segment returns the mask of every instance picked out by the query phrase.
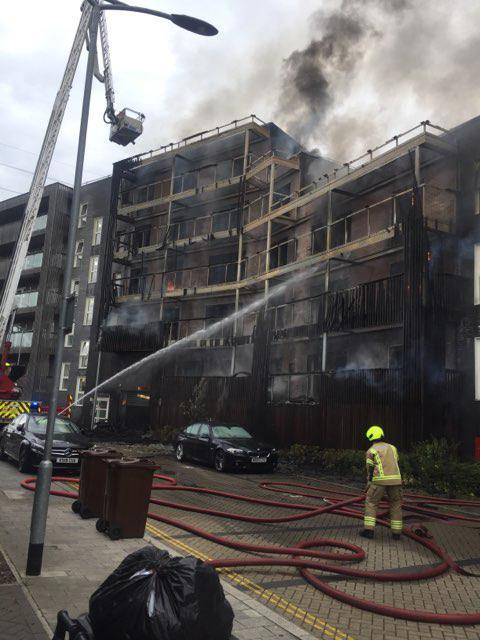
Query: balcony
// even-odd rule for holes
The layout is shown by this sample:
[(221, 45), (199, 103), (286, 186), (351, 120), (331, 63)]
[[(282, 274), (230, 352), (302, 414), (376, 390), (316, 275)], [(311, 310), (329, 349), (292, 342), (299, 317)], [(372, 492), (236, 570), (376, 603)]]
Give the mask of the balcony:
[(179, 174), (167, 179), (159, 181), (140, 187), (135, 187), (121, 193), (118, 213), (122, 216), (128, 216), (134, 212), (201, 194), (211, 192), (232, 185), (238, 185), (243, 172), (243, 155)]
[[(227, 285), (232, 284), (234, 289), (237, 278), (238, 261), (202, 267), (190, 268), (165, 273), (164, 292), (166, 295), (180, 294), (186, 290), (189, 291), (221, 285)], [(245, 266), (246, 262), (244, 259), (240, 264), (240, 279), (245, 278)]]
[(43, 252), (38, 252), (40, 253), (29, 254), (26, 256), (22, 271), (41, 268), (43, 261)]
[(38, 216), (35, 220), (33, 228), (33, 232), (45, 230), (47, 225), (47, 215), (41, 215), (43, 216)]
[(10, 340), (13, 350), (21, 351), (24, 349), (31, 348), (32, 344), (33, 336), (33, 332), (29, 331), (24, 332), (13, 332), (10, 336)]
[(17, 310), (17, 311), (23, 309), (36, 307), (38, 302), (38, 291), (29, 291), (31, 292), (16, 293), (14, 300), (14, 304)]
[(164, 329), (162, 321), (140, 325), (134, 325), (124, 326), (122, 325), (102, 327), (99, 347), (100, 351), (115, 353), (138, 352), (152, 352), (156, 351), (164, 346)]

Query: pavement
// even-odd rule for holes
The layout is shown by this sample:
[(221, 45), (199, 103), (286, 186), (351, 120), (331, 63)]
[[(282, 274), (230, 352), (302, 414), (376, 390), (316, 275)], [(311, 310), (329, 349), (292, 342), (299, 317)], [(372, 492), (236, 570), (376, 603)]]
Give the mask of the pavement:
[[(310, 586), (293, 568), (260, 568), (220, 570), (225, 592), (235, 611), (234, 638), (238, 640), (310, 638), (325, 638), (337, 640), (454, 640), (477, 640), (480, 636), (480, 626), (455, 626), (418, 623), (376, 615), (333, 600)], [(145, 544), (145, 540), (125, 540), (113, 542), (95, 530), (94, 521), (83, 521), (70, 511), (70, 500), (63, 498), (51, 497), (43, 573), (39, 578), (24, 577), (24, 569), (32, 495), (18, 487), (22, 477), (10, 463), (0, 462), (0, 544), (8, 558), (21, 574), (21, 581), (44, 624), (54, 626), (57, 610), (67, 608), (73, 617), (88, 609), (88, 597), (127, 554)], [(367, 558), (359, 567), (373, 569), (404, 569), (430, 566), (435, 560), (428, 550), (405, 538), (398, 543), (392, 541), (387, 530), (379, 530), (374, 541), (358, 539), (359, 523), (343, 516), (328, 514), (302, 521), (271, 525), (234, 521), (152, 505), (152, 509), (202, 528), (212, 533), (250, 543), (292, 545), (306, 539), (325, 537), (356, 542), (366, 550)], [(470, 612), (480, 611), (480, 579), (458, 575), (450, 572), (435, 579), (409, 583), (376, 583), (329, 574), (322, 576), (334, 587), (365, 599), (371, 599), (399, 607), (441, 612), (451, 611)], [(219, 489), (256, 497), (286, 501), (298, 501), (298, 497), (271, 493), (258, 487), (260, 480), (292, 481), (292, 477), (278, 474), (274, 477), (249, 474), (219, 474), (207, 468), (191, 464), (180, 465), (173, 459), (164, 457), (161, 472), (175, 477), (179, 483)], [(224, 548), (186, 532), (150, 519), (147, 525), (146, 541), (177, 555), (192, 553), (201, 559), (245, 556), (242, 552)], [(463, 566), (480, 573), (480, 530), (472, 526), (450, 526), (432, 523), (428, 525), (438, 542)], [(264, 506), (229, 501), (212, 496), (164, 491), (160, 498), (188, 504), (264, 516), (278, 516), (283, 511)], [(0, 625), (0, 640), (19, 637), (2, 635)], [(303, 477), (301, 482), (314, 482)]]
[[(175, 555), (188, 555), (153, 535), (146, 534), (145, 539), (112, 541), (95, 530), (95, 520), (82, 520), (70, 510), (71, 501), (51, 495), (42, 576), (30, 577), (24, 574), (33, 494), (20, 488), (19, 482), (27, 476), (20, 474), (10, 462), (0, 461), (0, 551), (4, 556), (16, 579), (12, 584), (0, 586), (0, 640), (45, 640), (52, 637), (58, 610), (67, 609), (72, 618), (88, 610), (88, 598), (128, 554), (150, 543)], [(226, 596), (233, 608), (235, 617), (232, 640), (274, 639), (287, 640), (313, 640), (314, 636), (273, 610), (267, 607), (227, 580), (222, 580)]]

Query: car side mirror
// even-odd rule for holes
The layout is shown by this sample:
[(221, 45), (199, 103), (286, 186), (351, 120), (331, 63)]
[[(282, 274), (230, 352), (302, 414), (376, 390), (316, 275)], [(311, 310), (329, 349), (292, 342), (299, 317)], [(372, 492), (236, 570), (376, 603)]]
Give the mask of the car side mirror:
[(20, 433), (24, 433), (25, 429), (24, 431), (24, 427), (23, 425), (19, 425), (16, 427), (16, 431)]

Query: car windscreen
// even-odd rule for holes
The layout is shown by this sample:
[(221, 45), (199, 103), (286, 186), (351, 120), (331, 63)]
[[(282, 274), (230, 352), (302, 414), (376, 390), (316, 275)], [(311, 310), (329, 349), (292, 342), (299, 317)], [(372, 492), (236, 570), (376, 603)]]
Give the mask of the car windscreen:
[[(80, 432), (79, 428), (72, 422), (70, 420), (57, 418), (55, 421), (54, 431), (55, 435), (60, 435), (79, 434)], [(28, 430), (34, 434), (43, 435), (46, 433), (47, 421), (47, 416), (43, 417), (38, 417), (29, 420), (28, 426)]]
[(244, 428), (237, 426), (214, 426), (212, 429), (214, 437), (221, 438), (236, 438), (249, 439), (253, 437)]

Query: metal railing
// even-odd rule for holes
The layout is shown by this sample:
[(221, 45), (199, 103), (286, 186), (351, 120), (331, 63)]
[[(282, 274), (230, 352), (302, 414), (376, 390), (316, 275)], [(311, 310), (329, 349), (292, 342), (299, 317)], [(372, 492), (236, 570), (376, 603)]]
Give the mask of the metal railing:
[(217, 233), (236, 231), (238, 226), (238, 213), (236, 209), (224, 212), (220, 212), (176, 222), (172, 222), (171, 226), (165, 225), (153, 225), (147, 228), (130, 231), (122, 231), (117, 233), (115, 248), (116, 253), (128, 253), (129, 256), (136, 255), (141, 248), (151, 246), (162, 245), (194, 238), (202, 238), (209, 239)]
[(278, 149), (271, 149), (264, 153), (259, 155), (255, 154), (250, 154), (251, 158), (247, 165), (247, 171), (250, 171), (263, 161), (267, 159), (274, 158), (278, 158), (286, 160), (290, 159), (295, 155), (288, 151), (276, 148)]
[(175, 175), (163, 180), (153, 182), (146, 185), (136, 186), (121, 190), (119, 197), (119, 212), (122, 208), (136, 205), (143, 205), (148, 206), (149, 202), (190, 191), (210, 187), (220, 182), (239, 177), (243, 174), (243, 167), (244, 155), (230, 158), (224, 161)]
[[(402, 225), (400, 199), (409, 197), (413, 189), (410, 188), (357, 210), (347, 213), (330, 224), (318, 227), (274, 245), (269, 250), (265, 249), (242, 259), (240, 280), (259, 276), (297, 261), (357, 242), (365, 241), (379, 233), (391, 230), (397, 225)], [(165, 285), (154, 285), (153, 290), (174, 291), (178, 289), (191, 289), (234, 282), (236, 280), (237, 262), (233, 261), (226, 264), (178, 269), (165, 274)], [(430, 185), (420, 185), (425, 221), (428, 228), (451, 233), (455, 226), (456, 198), (449, 190)], [(270, 264), (267, 272), (267, 256), (270, 252)], [(178, 234), (188, 233), (188, 229), (174, 232)], [(205, 235), (208, 236), (207, 226)]]
[[(165, 275), (164, 290), (166, 293), (181, 289), (192, 289), (235, 282), (237, 278), (237, 260), (231, 262), (207, 266), (188, 268), (166, 272)], [(245, 260), (241, 260), (241, 279), (245, 278)]]
[[(164, 321), (166, 341), (169, 343), (177, 341), (192, 335), (198, 331), (209, 327), (222, 319), (212, 317), (210, 318), (203, 318), (183, 319), (168, 321)], [(256, 312), (240, 317), (237, 321), (235, 330), (233, 321), (227, 324), (222, 324), (207, 338), (215, 343), (215, 340), (220, 339), (224, 340), (232, 338), (235, 332), (235, 337), (239, 338), (252, 336), (254, 327), (256, 322)]]
[(173, 142), (150, 151), (136, 156), (131, 159), (139, 161), (143, 158), (151, 158), (154, 156), (168, 153), (174, 150), (182, 149), (187, 146), (194, 143), (217, 136), (224, 132), (233, 131), (251, 122), (260, 126), (267, 124), (254, 114), (245, 117), (211, 129), (195, 133), (176, 142)]
[(282, 206), (305, 195), (307, 195), (328, 185), (341, 177), (347, 176), (358, 168), (362, 168), (378, 158), (399, 146), (399, 143), (415, 137), (421, 133), (432, 133), (432, 129), (438, 137), (440, 131), (443, 137), (451, 132), (439, 126), (433, 124), (426, 120), (406, 131), (394, 136), (378, 146), (368, 150), (363, 154), (354, 159), (337, 166), (332, 172), (319, 177), (303, 187), (284, 197), (282, 202), (277, 202), (275, 208)]

